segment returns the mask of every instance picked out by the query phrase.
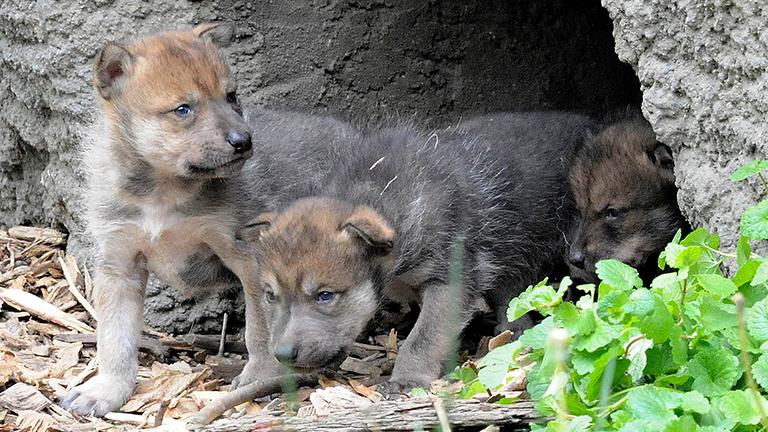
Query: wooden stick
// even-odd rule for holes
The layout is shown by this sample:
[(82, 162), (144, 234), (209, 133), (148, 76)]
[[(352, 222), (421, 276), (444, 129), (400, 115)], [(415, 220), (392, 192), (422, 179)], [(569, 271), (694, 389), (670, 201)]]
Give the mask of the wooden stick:
[(17, 309), (25, 311), (40, 318), (83, 333), (93, 333), (94, 329), (51, 304), (36, 296), (25, 291), (14, 289), (4, 289), (0, 288), (0, 299)]
[(225, 349), (226, 335), (228, 316), (226, 312), (223, 315), (223, 320), (220, 338), (219, 346), (217, 354), (219, 357), (223, 356)]
[(315, 374), (299, 374), (295, 375), (282, 375), (274, 377), (261, 381), (257, 381), (236, 389), (218, 399), (213, 401), (199, 412), (187, 420), (188, 424), (204, 426), (209, 424), (223, 413), (245, 402), (261, 397), (276, 393), (281, 391), (284, 383), (288, 380), (294, 380), (297, 387), (312, 385), (317, 382), (318, 376)]

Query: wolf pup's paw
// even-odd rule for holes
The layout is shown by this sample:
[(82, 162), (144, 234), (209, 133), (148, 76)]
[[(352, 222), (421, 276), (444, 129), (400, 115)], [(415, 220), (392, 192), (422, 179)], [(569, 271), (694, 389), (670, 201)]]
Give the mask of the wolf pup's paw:
[(262, 380), (266, 378), (277, 376), (283, 373), (278, 363), (265, 365), (262, 363), (254, 361), (248, 361), (239, 375), (233, 379), (230, 388), (232, 390), (239, 388), (258, 380)]
[(104, 375), (98, 375), (83, 384), (72, 389), (64, 398), (61, 403), (62, 407), (75, 413), (86, 416), (92, 416), (103, 417), (106, 413), (117, 410), (129, 399), (133, 392), (133, 383), (127, 384), (122, 378)]

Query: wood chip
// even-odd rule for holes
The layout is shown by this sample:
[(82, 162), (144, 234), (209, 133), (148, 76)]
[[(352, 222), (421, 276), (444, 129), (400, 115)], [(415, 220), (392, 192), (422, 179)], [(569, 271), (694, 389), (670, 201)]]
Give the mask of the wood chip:
[(326, 415), (336, 410), (348, 408), (362, 408), (372, 405), (371, 401), (353, 392), (350, 388), (343, 386), (336, 386), (325, 389), (318, 389), (310, 395), (310, 401), (315, 410), (318, 415)]
[(0, 289), (0, 299), (17, 309), (23, 310), (44, 320), (52, 322), (83, 333), (91, 333), (95, 330), (81, 321), (62, 311), (51, 304), (46, 302), (38, 297), (25, 291), (5, 289)]
[(397, 356), (398, 351), (397, 338), (397, 333), (394, 328), (390, 330), (386, 345), (387, 353), (387, 358), (390, 360), (395, 360)]
[(496, 336), (492, 338), (488, 341), (488, 350), (491, 351), (497, 347), (505, 345), (511, 341), (513, 334), (510, 330), (505, 330), (505, 331)]
[(77, 300), (95, 321), (97, 315), (95, 309), (80, 291), (77, 286), (76, 282), (79, 276), (79, 272), (75, 258), (71, 256), (68, 256), (64, 259), (60, 257), (58, 261), (61, 266), (65, 278), (67, 282), (68, 289)]
[(49, 406), (52, 402), (41, 393), (34, 387), (24, 383), (17, 383), (0, 393), (0, 407), (19, 413), (26, 410), (39, 411)]
[(57, 424), (56, 420), (51, 416), (45, 413), (33, 411), (33, 410), (20, 411), (16, 422), (19, 432), (46, 432), (53, 429)]
[(23, 226), (11, 227), (7, 232), (8, 236), (15, 239), (30, 241), (38, 241), (45, 244), (54, 245), (62, 245), (66, 243), (66, 235), (53, 229)]
[(344, 361), (339, 368), (342, 370), (356, 373), (362, 375), (381, 375), (381, 369), (366, 362), (362, 360), (351, 357), (347, 357)]
[(381, 394), (370, 388), (358, 381), (353, 379), (349, 379), (349, 384), (354, 391), (368, 399), (373, 402), (378, 402), (383, 398)]

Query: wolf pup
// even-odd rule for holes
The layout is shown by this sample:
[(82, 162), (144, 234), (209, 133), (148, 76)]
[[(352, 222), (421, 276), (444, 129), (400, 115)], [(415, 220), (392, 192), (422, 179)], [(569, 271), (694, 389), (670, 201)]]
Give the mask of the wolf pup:
[(605, 127), (578, 152), (570, 176), (570, 183), (578, 209), (569, 237), (571, 246), (566, 258), (572, 275), (587, 282), (596, 282), (595, 265), (599, 260), (615, 258), (641, 270), (641, 274), (648, 274), (655, 265), (653, 257), (661, 251), (677, 230), (687, 226), (678, 207), (671, 151), (668, 147), (658, 142), (650, 125), (640, 117), (623, 120)]
[(542, 277), (543, 263), (562, 252), (551, 248), (561, 234), (554, 229), (560, 199), (551, 192), (557, 190), (557, 176), (523, 168), (532, 161), (508, 158), (506, 166), (495, 161), (486, 144), (457, 130), (425, 135), (405, 126), (378, 131), (363, 139), (354, 155), (341, 161), (314, 196), (295, 201), (275, 213), (265, 213), (242, 228), (237, 236), (251, 245), (261, 289), (248, 294), (251, 302), (260, 303), (268, 324), (270, 348), (276, 358), (299, 369), (317, 369), (341, 362), (383, 298), (421, 302), (421, 311), (398, 356), (388, 388), (389, 392), (428, 384), (441, 375), (443, 363), (451, 357), (457, 337), (473, 313), (496, 306), (500, 293), (519, 292)]
[(216, 287), (233, 285), (238, 278), (222, 263), (237, 258), (231, 235), (240, 224), (234, 214), (227, 179), (239, 172), (252, 153), (252, 142), (248, 127), (241, 114), (235, 91), (236, 85), (216, 46), (230, 37), (228, 27), (211, 24), (196, 26), (192, 31), (161, 33), (126, 45), (108, 44), (98, 54), (93, 74), (102, 109), (90, 138), (91, 144), (84, 149), (89, 178), (86, 195), (88, 204), (88, 227), (96, 243), (97, 266), (94, 283), (94, 300), (98, 315), (97, 343), (99, 368), (97, 376), (72, 390), (64, 399), (63, 406), (78, 413), (100, 416), (121, 406), (132, 394), (137, 373), (137, 346), (143, 322), (143, 299), (148, 272), (154, 272), (165, 282), (178, 287)]

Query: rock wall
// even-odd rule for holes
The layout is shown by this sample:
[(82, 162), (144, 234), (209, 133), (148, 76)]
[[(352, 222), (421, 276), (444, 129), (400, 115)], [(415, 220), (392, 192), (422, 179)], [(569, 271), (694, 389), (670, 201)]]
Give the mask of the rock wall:
[(743, 211), (766, 193), (758, 182), (735, 185), (728, 178), (736, 168), (754, 159), (765, 159), (768, 154), (768, 20), (768, 4), (763, 0), (695, 0), (680, 2), (661, 0), (602, 0), (613, 20), (616, 51), (621, 59), (634, 67), (641, 83), (643, 94), (643, 112), (652, 124), (660, 140), (671, 146), (676, 154), (676, 172), (681, 208), (693, 226), (704, 226), (720, 232), (725, 247), (733, 247), (738, 237), (738, 220)]
[[(239, 93), (244, 104), (335, 113), (361, 124), (393, 117), (413, 117), (431, 125), (454, 121), (464, 114), (500, 110), (565, 109), (596, 115), (640, 103), (639, 85), (630, 66), (620, 62), (614, 53), (610, 19), (597, 0), (533, 0), (525, 2), (500, 0), (323, 0), (297, 2), (89, 0), (65, 2), (52, 0), (0, 0), (0, 225), (31, 224), (53, 226), (71, 232), (70, 251), (85, 258), (87, 238), (80, 230), (81, 180), (77, 151), (78, 133), (95, 107), (90, 83), (90, 64), (105, 41), (125, 39), (161, 29), (186, 28), (203, 21), (223, 20), (235, 23), (237, 40), (227, 51), (239, 82)], [(239, 309), (235, 294), (221, 294), (209, 299), (181, 300), (178, 292), (155, 284), (148, 290), (148, 322), (166, 332), (215, 331), (222, 311)]]

